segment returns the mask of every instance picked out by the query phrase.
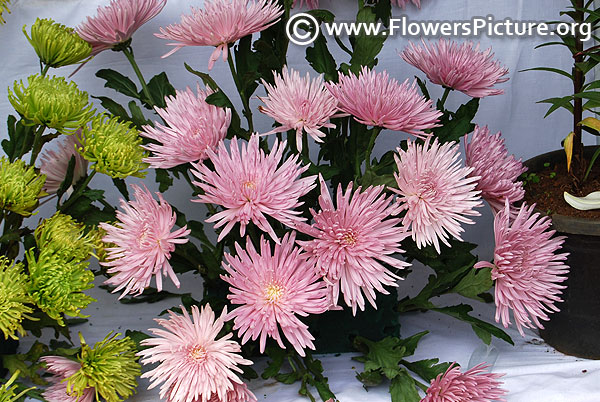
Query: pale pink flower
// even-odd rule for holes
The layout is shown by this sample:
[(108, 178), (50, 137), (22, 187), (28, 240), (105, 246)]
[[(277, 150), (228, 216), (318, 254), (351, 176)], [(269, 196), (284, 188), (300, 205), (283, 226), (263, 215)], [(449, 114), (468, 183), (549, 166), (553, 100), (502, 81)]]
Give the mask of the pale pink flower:
[(183, 47), (188, 46), (215, 46), (216, 48), (210, 56), (208, 67), (210, 71), (221, 54), (224, 61), (227, 61), (228, 53), (228, 45), (248, 35), (262, 31), (266, 29), (277, 22), (284, 11), (274, 0), (205, 0), (203, 9), (191, 8), (191, 15), (181, 15), (181, 24), (172, 24), (164, 28), (160, 27), (160, 33), (154, 35), (158, 38), (175, 41), (167, 44), (176, 47), (162, 57), (167, 57)]
[(295, 208), (303, 204), (299, 199), (315, 187), (315, 176), (299, 178), (309, 167), (301, 165), (297, 154), (287, 159), (280, 165), (286, 142), (280, 143), (276, 141), (268, 156), (259, 147), (259, 134), (253, 134), (248, 143), (243, 143), (240, 150), (237, 138), (232, 138), (229, 154), (224, 143), (220, 143), (216, 155), (212, 150), (208, 150), (208, 154), (214, 166), (214, 172), (203, 164), (194, 164), (195, 169), (191, 172), (200, 180), (193, 183), (204, 191), (195, 202), (209, 203), (222, 206), (224, 210), (210, 217), (206, 222), (216, 222), (215, 229), (225, 225), (217, 240), (221, 241), (236, 223), (240, 222), (240, 236), (244, 236), (247, 224), (252, 221), (258, 228), (267, 233), (278, 243), (278, 238), (266, 217), (270, 216), (288, 226), (292, 226), (297, 222), (304, 220)]
[(365, 310), (364, 296), (375, 309), (376, 291), (385, 294), (390, 294), (383, 286), (396, 286), (399, 277), (384, 266), (386, 264), (398, 270), (411, 265), (392, 256), (404, 252), (400, 247), (400, 242), (411, 234), (399, 226), (400, 218), (392, 218), (397, 208), (392, 203), (392, 196), (386, 198), (383, 186), (369, 187), (363, 191), (359, 188), (353, 192), (351, 182), (344, 193), (338, 185), (336, 205), (334, 204), (325, 181), (320, 176), (321, 194), (318, 201), (321, 211), (317, 213), (311, 209), (314, 220), (312, 227), (304, 223), (297, 228), (315, 238), (313, 241), (297, 241), (309, 255), (311, 263), (330, 286), (332, 304), (336, 305), (341, 290), (346, 305), (351, 306), (354, 315), (358, 309)]
[(77, 138), (79, 137), (79, 130), (77, 134), (66, 136), (58, 145), (57, 150), (47, 150), (41, 155), (40, 162), (40, 173), (46, 174), (46, 181), (44, 185), (44, 191), (50, 194), (56, 193), (65, 179), (67, 174), (69, 163), (72, 157), (76, 158), (73, 173), (73, 179), (71, 184), (75, 183), (85, 176), (87, 171), (88, 163), (75, 149), (76, 146), (81, 146)]
[[(219, 398), (217, 394), (213, 394), (213, 395), (208, 402), (257, 402), (257, 399), (253, 393), (248, 389), (247, 385), (243, 383), (241, 384), (232, 381), (233, 389), (228, 391), (223, 399)], [(200, 402), (198, 399), (193, 402)]]
[(507, 394), (506, 390), (500, 388), (503, 383), (499, 379), (505, 374), (498, 374), (486, 372), (489, 367), (484, 364), (480, 364), (462, 373), (459, 366), (456, 366), (454, 362), (443, 374), (439, 374), (436, 378), (432, 380), (425, 397), (421, 402), (483, 402), (506, 401), (501, 398)]
[(231, 110), (227, 108), (222, 108), (206, 103), (205, 98), (211, 94), (211, 90), (202, 91), (198, 84), (196, 96), (189, 87), (186, 91), (176, 91), (176, 96), (166, 97), (166, 109), (155, 108), (157, 112), (167, 125), (167, 126), (155, 121), (155, 126), (145, 126), (140, 135), (157, 141), (161, 144), (149, 144), (143, 148), (153, 152), (153, 155), (144, 159), (152, 168), (171, 168), (184, 163), (202, 161), (208, 158), (207, 149), (215, 150), (219, 142), (225, 138), (231, 121)]
[(223, 266), (228, 275), (221, 275), (222, 279), (231, 285), (228, 297), (232, 304), (241, 305), (228, 314), (228, 319), (234, 318), (234, 330), (238, 330), (238, 336), (242, 338), (242, 345), (250, 339), (255, 340), (260, 337), (260, 352), (264, 353), (267, 336), (275, 339), (281, 348), (285, 348), (279, 329), (283, 335), (301, 356), (305, 355), (304, 348), (315, 349), (308, 327), (296, 315), (304, 317), (310, 314), (320, 314), (326, 311), (329, 306), (326, 287), (307, 260), (308, 256), (302, 253), (300, 247), (294, 247), (295, 232), (285, 234), (280, 245), (275, 245), (272, 255), (269, 242), (261, 237), (259, 254), (248, 236), (246, 250), (242, 249), (237, 243), (235, 245), (237, 256), (225, 255)]
[(112, 0), (108, 6), (98, 6), (97, 13), (94, 17), (89, 17), (77, 27), (77, 32), (81, 38), (87, 41), (92, 47), (92, 55), (96, 55), (102, 51), (113, 48), (113, 47), (130, 39), (133, 34), (144, 24), (160, 13), (166, 3), (166, 0)]
[(229, 333), (218, 339), (218, 335), (223, 328), (227, 311), (223, 311), (220, 317), (215, 319), (215, 314), (209, 305), (205, 305), (199, 310), (197, 306), (192, 306), (191, 317), (185, 308), (181, 305), (182, 315), (169, 311), (169, 319), (154, 319), (162, 328), (153, 328), (148, 330), (155, 336), (141, 341), (142, 346), (149, 347), (138, 353), (143, 364), (160, 363), (157, 367), (143, 374), (141, 378), (150, 378), (149, 390), (162, 383), (160, 390), (160, 398), (173, 402), (211, 402), (215, 399), (224, 402), (230, 402), (232, 395), (238, 393), (245, 396), (249, 402), (257, 400), (242, 389), (234, 385), (243, 383), (237, 374), (243, 371), (237, 365), (252, 365), (251, 361), (245, 359), (240, 355), (241, 347), (237, 342), (230, 340), (233, 334)]
[(508, 200), (512, 204), (523, 199), (524, 195), (523, 183), (517, 180), (520, 175), (528, 169), (512, 155), (509, 156), (500, 132), (491, 136), (487, 126), (483, 127), (476, 126), (471, 139), (464, 137), (465, 155), (465, 165), (474, 168), (470, 175), (480, 177), (477, 184), (476, 190), (481, 191), (481, 195), (488, 203), (492, 209), (496, 213), (504, 208), (505, 200)]
[(479, 44), (475, 45), (471, 42), (466, 42), (460, 45), (455, 42), (442, 38), (436, 43), (422, 41), (422, 45), (415, 45), (411, 42), (400, 55), (407, 62), (424, 72), (429, 80), (434, 83), (463, 92), (471, 97), (480, 98), (493, 95), (504, 94), (503, 90), (493, 88), (495, 84), (506, 82), (510, 78), (502, 78), (508, 74), (508, 69), (501, 66), (500, 62), (493, 60), (494, 55), (491, 48), (484, 51), (479, 51)]
[(340, 110), (351, 115), (360, 123), (370, 126), (377, 126), (396, 131), (403, 131), (419, 137), (426, 137), (430, 135), (422, 131), (436, 126), (441, 112), (433, 108), (431, 100), (427, 100), (416, 91), (416, 79), (411, 85), (407, 80), (400, 84), (385, 71), (378, 74), (364, 66), (358, 76), (353, 74), (345, 75), (340, 72), (338, 84), (332, 83), (326, 83), (329, 90), (338, 100)]
[(298, 4), (298, 7), (302, 7), (305, 3), (307, 7), (311, 9), (315, 9), (319, 8), (319, 0), (294, 0), (292, 6), (292, 7), (296, 7)]
[(292, 69), (288, 70), (287, 66), (283, 66), (282, 75), (274, 74), (274, 87), (263, 80), (268, 97), (258, 97), (261, 101), (265, 103), (265, 107), (259, 107), (260, 111), (271, 117), (282, 125), (267, 134), (296, 130), (296, 144), (298, 151), (302, 150), (303, 130), (307, 133), (317, 142), (324, 142), (321, 138), (326, 136), (320, 128), (334, 128), (335, 124), (329, 123), (329, 119), (333, 117), (338, 110), (336, 98), (328, 91), (324, 84), (322, 75), (312, 80), (308, 72), (303, 79), (298, 72)]
[(474, 168), (461, 166), (459, 144), (453, 142), (440, 144), (436, 138), (432, 143), (429, 138), (421, 145), (409, 140), (407, 150), (397, 149), (398, 153), (395, 157), (398, 173), (394, 175), (399, 189), (390, 188), (398, 195), (399, 209), (407, 211), (402, 220), (403, 225), (412, 228), (412, 237), (418, 248), (433, 244), (436, 250), (440, 252), (439, 240), (449, 246), (449, 235), (461, 241), (460, 233), (464, 231), (460, 223), (471, 224), (475, 223), (468, 216), (477, 216), (481, 215), (474, 208), (481, 206), (480, 192), (475, 190), (479, 177), (468, 177)]
[(391, 0), (391, 4), (399, 6), (403, 9), (405, 9), (407, 3), (408, 4), (410, 2), (416, 6), (416, 7), (420, 8), (420, 0)]
[[(404, 9), (407, 3), (412, 2), (416, 6), (420, 8), (420, 0), (391, 0), (391, 4), (399, 6)], [(319, 0), (299, 0), (299, 8), (306, 4), (308, 8), (313, 9), (319, 8)], [(293, 7), (296, 7), (298, 0), (294, 0)]]
[(116, 286), (113, 292), (124, 290), (120, 298), (128, 294), (140, 294), (150, 285), (152, 278), (156, 277), (157, 290), (162, 291), (162, 276), (169, 276), (178, 288), (180, 284), (168, 260), (175, 249), (175, 244), (185, 244), (188, 240), (185, 236), (191, 232), (185, 227), (172, 231), (176, 221), (176, 216), (171, 207), (163, 198), (161, 194), (157, 193), (160, 202), (156, 201), (146, 187), (132, 186), (134, 193), (134, 199), (128, 202), (121, 199), (121, 211), (117, 211), (116, 216), (119, 222), (113, 224), (103, 223), (99, 226), (107, 232), (102, 241), (115, 246), (106, 248), (107, 253), (106, 262), (101, 262), (102, 265), (109, 267), (108, 273), (115, 274), (104, 283)]
[(496, 322), (501, 320), (505, 329), (510, 323), (510, 310), (512, 310), (517, 328), (523, 336), (523, 328), (543, 327), (540, 320), (549, 320), (547, 313), (560, 311), (554, 304), (561, 301), (560, 295), (565, 286), (561, 284), (566, 278), (569, 268), (564, 262), (569, 253), (556, 254), (566, 238), (562, 236), (553, 237), (556, 231), (550, 229), (551, 219), (534, 212), (535, 205), (528, 206), (524, 202), (512, 220), (510, 206), (507, 199), (504, 209), (497, 213), (494, 220), (495, 248), (493, 264), (484, 260), (475, 264), (475, 268), (492, 267), (492, 277), (495, 281)]
[(85, 389), (83, 395), (78, 399), (76, 394), (69, 394), (67, 388), (68, 384), (67, 379), (81, 369), (80, 363), (74, 361), (64, 357), (56, 356), (43, 356), (40, 360), (46, 364), (46, 371), (54, 375), (48, 379), (51, 384), (41, 395), (49, 402), (93, 402), (95, 399), (95, 392), (94, 388), (89, 388)]

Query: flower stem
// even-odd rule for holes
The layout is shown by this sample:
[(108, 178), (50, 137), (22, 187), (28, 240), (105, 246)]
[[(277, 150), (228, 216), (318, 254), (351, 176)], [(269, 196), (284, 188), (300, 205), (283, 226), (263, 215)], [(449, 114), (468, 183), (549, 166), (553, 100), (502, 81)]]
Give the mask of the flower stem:
[(248, 99), (246, 97), (234, 65), (232, 55), (230, 49), (227, 49), (228, 55), (228, 64), (235, 84), (241, 99), (243, 107), (243, 113), (247, 120), (250, 133), (254, 132), (252, 113), (250, 108)]
[(366, 166), (366, 170), (370, 169), (371, 165), (371, 156), (374, 146), (376, 139), (380, 133), (382, 129), (381, 127), (373, 127), (372, 132), (366, 152), (365, 159)]
[(42, 136), (43, 133), (46, 127), (42, 125), (36, 130), (35, 134), (32, 151), (30, 160), (29, 165), (34, 166), (35, 161), (41, 150), (42, 146), (41, 140)]
[(80, 187), (69, 198), (59, 209), (62, 213), (63, 212), (69, 207), (82, 195), (84, 191), (87, 187), (91, 180), (97, 172), (96, 170), (92, 170)]
[(122, 50), (124, 54), (130, 63), (142, 87), (143, 92), (146, 98), (148, 103), (153, 107), (155, 106), (154, 101), (149, 90), (145, 80), (137, 63), (135, 60), (132, 48), (130, 47), (124, 47)]
[(41, 72), (41, 76), (44, 77), (45, 77), (50, 67), (49, 65), (45, 65), (42, 69)]
[(445, 88), (442, 98), (440, 100), (440, 106), (442, 111), (444, 110), (444, 106), (447, 99), (452, 88), (447, 87), (443, 87)]

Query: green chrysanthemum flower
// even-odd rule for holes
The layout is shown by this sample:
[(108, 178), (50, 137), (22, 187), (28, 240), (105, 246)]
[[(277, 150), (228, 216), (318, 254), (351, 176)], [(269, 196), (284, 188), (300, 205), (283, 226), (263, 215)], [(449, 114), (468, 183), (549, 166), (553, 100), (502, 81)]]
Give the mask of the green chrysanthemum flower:
[(81, 365), (81, 369), (68, 378), (67, 392), (71, 395), (79, 397), (83, 395), (85, 390), (91, 387), (95, 388), (97, 401), (101, 398), (107, 402), (119, 402), (127, 399), (134, 393), (137, 386), (136, 378), (141, 374), (141, 367), (137, 360), (135, 342), (128, 337), (117, 339), (121, 334), (111, 334), (105, 337), (103, 341), (96, 343), (93, 348), (87, 345), (80, 333), (82, 349), (77, 358)]
[(6, 157), (0, 157), (0, 209), (9, 210), (24, 216), (29, 216), (33, 210), (37, 207), (39, 198), (48, 194), (42, 190), (47, 176), (38, 174), (33, 167), (27, 165), (21, 159), (11, 163)]
[(94, 164), (90, 168), (115, 178), (125, 178), (129, 176), (144, 177), (146, 173), (141, 171), (149, 166), (141, 160), (147, 155), (141, 144), (142, 140), (138, 131), (129, 123), (120, 122), (118, 118), (102, 114), (94, 117), (90, 127), (83, 127), (80, 141), (82, 145), (79, 149), (80, 154), (87, 160)]
[(57, 212), (50, 218), (43, 221), (35, 230), (35, 237), (39, 248), (62, 256), (66, 259), (73, 259), (77, 261), (82, 261), (87, 260), (92, 253), (95, 246), (94, 234), (85, 234), (84, 225), (74, 220), (71, 216)]
[(26, 86), (20, 81), (15, 81), (13, 88), (14, 92), (8, 89), (8, 98), (15, 110), (25, 118), (27, 124), (36, 125), (43, 125), (57, 130), (65, 134), (72, 134), (90, 121), (95, 112), (89, 102), (88, 94), (84, 91), (80, 91), (75, 83), (67, 80), (63, 77), (50, 77), (36, 74), (28, 77)]
[(11, 377), (7, 382), (0, 387), (0, 402), (15, 402), (18, 400), (30, 390), (36, 388), (34, 387), (29, 388), (25, 390), (16, 395), (17, 387), (16, 385), (12, 385), (19, 376), (19, 371), (17, 370)]
[(90, 57), (92, 49), (91, 45), (80, 37), (74, 29), (58, 23), (51, 19), (40, 19), (38, 18), (31, 28), (31, 36), (29, 36), (26, 30), (26, 26), (23, 27), (23, 31), (29, 42), (33, 47), (41, 62), (50, 67), (57, 68), (78, 63)]
[(6, 21), (4, 20), (3, 13), (5, 12), (10, 13), (10, 10), (8, 9), (8, 5), (10, 2), (10, 0), (0, 0), (0, 24), (4, 24)]
[(17, 333), (21, 336), (25, 336), (25, 331), (22, 326), (22, 320), (32, 318), (27, 315), (32, 313), (33, 309), (26, 304), (33, 303), (26, 291), (27, 278), (23, 271), (23, 264), (12, 264), (5, 256), (0, 256), (0, 329), (4, 335), (5, 339), (11, 338), (18, 339), (15, 333)]
[(96, 300), (82, 292), (93, 287), (94, 274), (86, 269), (90, 263), (84, 262), (79, 263), (76, 259), (67, 260), (59, 254), (55, 254), (52, 250), (42, 250), (37, 260), (31, 248), (26, 254), (30, 275), (28, 287), (28, 292), (36, 305), (50, 317), (64, 327), (65, 324), (61, 313), (75, 317), (88, 317), (81, 314), (81, 310), (86, 308), (89, 303)]

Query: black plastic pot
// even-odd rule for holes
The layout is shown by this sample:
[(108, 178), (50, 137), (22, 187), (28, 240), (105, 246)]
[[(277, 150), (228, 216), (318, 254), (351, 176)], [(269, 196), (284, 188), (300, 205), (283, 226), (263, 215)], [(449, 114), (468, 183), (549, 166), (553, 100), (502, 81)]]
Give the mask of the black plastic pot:
[[(545, 330), (540, 330), (540, 334), (545, 341), (559, 351), (566, 354), (591, 359), (600, 359), (600, 292), (597, 287), (600, 282), (600, 220), (591, 220), (555, 214), (551, 216), (554, 230), (567, 237), (561, 251), (570, 253), (567, 262), (570, 268), (568, 279), (564, 283), (567, 287), (563, 292), (562, 298), (565, 302), (557, 304), (561, 311), (550, 315), (550, 320), (544, 323)], [(525, 162), (530, 172), (542, 171), (545, 162), (555, 163), (565, 158), (563, 149), (535, 157)], [(584, 153), (589, 160), (596, 147), (585, 147)]]

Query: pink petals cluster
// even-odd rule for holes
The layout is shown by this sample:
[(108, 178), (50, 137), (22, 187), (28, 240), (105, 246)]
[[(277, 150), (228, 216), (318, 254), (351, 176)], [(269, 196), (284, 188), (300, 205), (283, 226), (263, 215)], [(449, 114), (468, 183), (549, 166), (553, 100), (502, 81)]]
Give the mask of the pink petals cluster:
[(155, 319), (161, 328), (149, 329), (154, 337), (143, 340), (142, 345), (148, 347), (138, 353), (143, 364), (159, 363), (157, 367), (144, 373), (141, 377), (151, 379), (149, 390), (162, 383), (160, 390), (160, 398), (173, 402), (235, 402), (255, 402), (257, 398), (245, 387), (238, 375), (243, 371), (238, 365), (249, 365), (253, 363), (240, 355), (241, 347), (237, 342), (230, 340), (233, 334), (229, 333), (221, 337), (217, 338), (224, 325), (226, 312), (226, 308), (218, 319), (209, 304), (200, 309), (192, 305), (191, 316), (182, 305), (182, 316), (169, 310), (169, 319)]
[(534, 213), (535, 205), (529, 206), (523, 203), (513, 219), (508, 199), (505, 208), (497, 213), (494, 221), (495, 247), (493, 263), (483, 261), (476, 263), (475, 268), (488, 267), (492, 269), (492, 277), (495, 281), (496, 322), (502, 321), (504, 328), (510, 324), (510, 310), (512, 310), (517, 328), (523, 336), (523, 328), (544, 328), (540, 320), (549, 320), (548, 313), (560, 310), (554, 304), (561, 301), (560, 295), (565, 286), (561, 284), (566, 278), (569, 268), (564, 262), (569, 254), (565, 253), (556, 254), (566, 238), (561, 236), (554, 237), (556, 231), (550, 230), (551, 222), (548, 216), (541, 217), (539, 213)]
[(395, 157), (398, 172), (395, 177), (398, 188), (390, 190), (398, 194), (399, 210), (407, 210), (402, 220), (403, 225), (411, 228), (413, 239), (419, 248), (432, 244), (440, 253), (440, 241), (450, 247), (448, 240), (450, 236), (460, 240), (463, 229), (460, 223), (469, 224), (475, 223), (466, 216), (477, 216), (481, 215), (474, 208), (481, 206), (480, 192), (475, 190), (479, 177), (468, 177), (474, 168), (461, 167), (459, 146), (457, 142), (440, 144), (436, 138), (433, 142), (428, 139), (421, 145), (409, 140), (406, 150), (397, 149), (398, 153)]
[(501, 388), (502, 383), (498, 379), (504, 375), (486, 372), (487, 367), (483, 364), (478, 365), (464, 372), (460, 372), (460, 367), (453, 364), (443, 374), (439, 374), (436, 378), (432, 380), (425, 397), (421, 402), (506, 402), (502, 397), (508, 392)]
[(338, 186), (335, 206), (330, 195), (328, 187), (321, 176), (321, 192), (319, 203), (321, 209), (318, 213), (311, 209), (314, 220), (313, 226), (302, 224), (297, 227), (315, 239), (308, 241), (298, 241), (310, 257), (310, 263), (329, 285), (332, 302), (335, 306), (341, 291), (346, 305), (351, 306), (355, 315), (357, 308), (365, 310), (365, 297), (375, 309), (376, 291), (385, 294), (389, 294), (383, 286), (398, 286), (396, 282), (401, 279), (382, 264), (384, 263), (396, 269), (403, 269), (409, 264), (392, 256), (404, 252), (400, 247), (400, 242), (410, 235), (405, 229), (397, 226), (401, 219), (389, 217), (396, 214), (396, 208), (391, 201), (393, 197), (386, 197), (383, 191), (383, 186), (369, 187), (363, 191), (359, 188), (353, 192), (351, 182), (345, 192)]
[[(406, 4), (411, 3), (420, 8), (420, 0), (391, 0), (391, 4), (399, 6), (405, 10)], [(319, 0), (299, 0), (299, 7), (302, 7), (305, 3), (309, 9), (315, 9), (319, 7)], [(293, 7), (296, 7), (298, 0), (294, 0)]]
[(422, 41), (422, 45), (416, 45), (411, 42), (400, 55), (407, 62), (424, 72), (429, 80), (434, 83), (463, 92), (471, 97), (480, 98), (493, 95), (504, 94), (503, 90), (494, 88), (494, 85), (507, 81), (508, 69), (501, 66), (499, 62), (493, 60), (494, 55), (490, 48), (485, 51), (480, 51), (479, 46), (467, 41), (461, 44), (441, 38), (437, 43)]
[(428, 136), (423, 130), (437, 127), (438, 118), (441, 116), (441, 112), (433, 108), (431, 100), (427, 100), (417, 92), (416, 81), (411, 84), (407, 80), (400, 84), (385, 71), (378, 73), (363, 66), (359, 75), (349, 74), (350, 75), (339, 74), (339, 84), (327, 83), (328, 88), (338, 101), (340, 110), (351, 115), (360, 123), (370, 126), (375, 126), (397, 131), (403, 131), (423, 138)]
[(275, 339), (281, 348), (286, 348), (278, 329), (301, 356), (305, 355), (304, 348), (314, 349), (313, 341), (314, 337), (309, 333), (308, 328), (297, 316), (305, 317), (309, 314), (320, 314), (326, 311), (329, 306), (326, 287), (308, 261), (308, 256), (295, 246), (295, 232), (285, 235), (280, 244), (275, 245), (272, 254), (269, 242), (261, 237), (260, 244), (260, 252), (256, 251), (249, 237), (244, 251), (236, 242), (236, 257), (226, 254), (223, 265), (228, 275), (220, 277), (231, 285), (228, 297), (232, 304), (239, 306), (230, 313), (227, 318), (234, 318), (234, 330), (238, 330), (242, 343), (260, 338), (260, 353), (264, 352), (267, 336)]
[(109, 267), (108, 273), (115, 274), (104, 283), (116, 286), (113, 292), (117, 292), (124, 289), (121, 298), (128, 294), (140, 294), (150, 285), (152, 278), (156, 277), (157, 290), (162, 290), (162, 276), (169, 276), (176, 286), (179, 287), (179, 281), (168, 261), (177, 244), (185, 244), (188, 240), (185, 236), (191, 232), (185, 227), (172, 231), (176, 221), (176, 215), (169, 204), (163, 198), (158, 192), (159, 203), (155, 200), (147, 189), (134, 185), (134, 199), (128, 202), (121, 200), (121, 211), (117, 211), (118, 222), (113, 225), (101, 222), (100, 227), (108, 233), (102, 238), (103, 242), (108, 244), (106, 261), (100, 264)]
[(167, 57), (183, 47), (188, 46), (212, 46), (216, 47), (209, 59), (208, 68), (210, 71), (220, 56), (227, 62), (229, 49), (228, 45), (248, 35), (262, 31), (276, 23), (284, 11), (275, 0), (205, 0), (203, 9), (198, 9), (191, 7), (191, 15), (182, 15), (180, 24), (172, 24), (164, 28), (160, 27), (160, 33), (154, 34), (159, 38), (173, 41), (167, 45), (176, 47), (163, 57)]
[(520, 175), (528, 169), (512, 155), (509, 156), (500, 132), (491, 136), (487, 126), (483, 127), (476, 126), (471, 138), (464, 136), (465, 158), (465, 164), (473, 169), (470, 175), (480, 177), (477, 184), (476, 190), (481, 191), (481, 195), (488, 203), (495, 213), (503, 209), (506, 199), (512, 204), (523, 199), (525, 192), (523, 188), (523, 183), (517, 180)]
[(94, 388), (89, 388), (85, 389), (83, 394), (79, 397), (75, 394), (69, 393), (67, 379), (81, 369), (81, 365), (79, 363), (67, 358), (59, 356), (45, 356), (40, 359), (46, 366), (46, 370), (53, 375), (49, 380), (51, 385), (46, 389), (42, 395), (48, 402), (93, 402), (95, 399), (95, 392)]
[(96, 17), (89, 17), (77, 27), (77, 31), (80, 37), (88, 42), (92, 47), (92, 56), (130, 39), (134, 32), (147, 22), (159, 14), (165, 5), (167, 0), (112, 0), (108, 6), (98, 6)]
[(214, 166), (214, 171), (203, 164), (195, 164), (195, 169), (191, 172), (199, 179), (194, 183), (205, 192), (193, 201), (220, 205), (224, 210), (211, 216), (206, 222), (216, 222), (215, 229), (224, 226), (217, 240), (222, 240), (231, 230), (236, 223), (240, 223), (240, 235), (244, 236), (248, 224), (252, 222), (261, 230), (269, 234), (272, 239), (278, 242), (278, 237), (266, 217), (269, 216), (288, 226), (292, 226), (297, 222), (304, 220), (295, 209), (303, 203), (298, 199), (308, 193), (315, 185), (315, 176), (300, 178), (298, 177), (309, 168), (300, 164), (298, 154), (281, 162), (286, 142), (280, 144), (276, 142), (268, 155), (259, 147), (259, 136), (255, 133), (247, 143), (243, 142), (240, 149), (237, 137), (232, 138), (229, 153), (224, 143), (220, 143), (216, 155), (212, 150), (208, 150), (208, 154)]
[(262, 80), (268, 96), (258, 98), (266, 105), (258, 109), (263, 113), (271, 117), (282, 125), (273, 130), (268, 134), (296, 130), (296, 145), (298, 152), (302, 150), (303, 130), (317, 142), (321, 142), (325, 134), (319, 129), (324, 128), (335, 128), (334, 124), (328, 122), (337, 112), (337, 100), (327, 89), (324, 84), (322, 75), (312, 80), (308, 72), (303, 79), (298, 72), (292, 69), (288, 70), (287, 66), (284, 66), (281, 75), (274, 73), (274, 86)]
[(140, 135), (155, 140), (161, 144), (149, 144), (144, 147), (154, 154), (144, 159), (153, 168), (161, 168), (166, 169), (185, 163), (202, 161), (208, 158), (208, 150), (215, 150), (220, 141), (224, 139), (231, 121), (231, 110), (208, 104), (205, 100), (212, 92), (211, 90), (201, 90), (198, 84), (196, 96), (189, 87), (184, 91), (176, 91), (176, 96), (165, 97), (166, 105), (165, 109), (156, 108), (157, 113), (166, 122), (166, 126), (157, 122), (153, 126), (145, 126)]
[(46, 179), (43, 190), (49, 194), (53, 194), (57, 192), (66, 176), (71, 158), (74, 158), (75, 164), (73, 172), (73, 176), (72, 185), (87, 174), (88, 161), (83, 158), (80, 153), (76, 151), (76, 146), (81, 146), (78, 140), (79, 134), (75, 134), (64, 137), (58, 145), (58, 149), (45, 151), (40, 158), (40, 173), (46, 175)]

